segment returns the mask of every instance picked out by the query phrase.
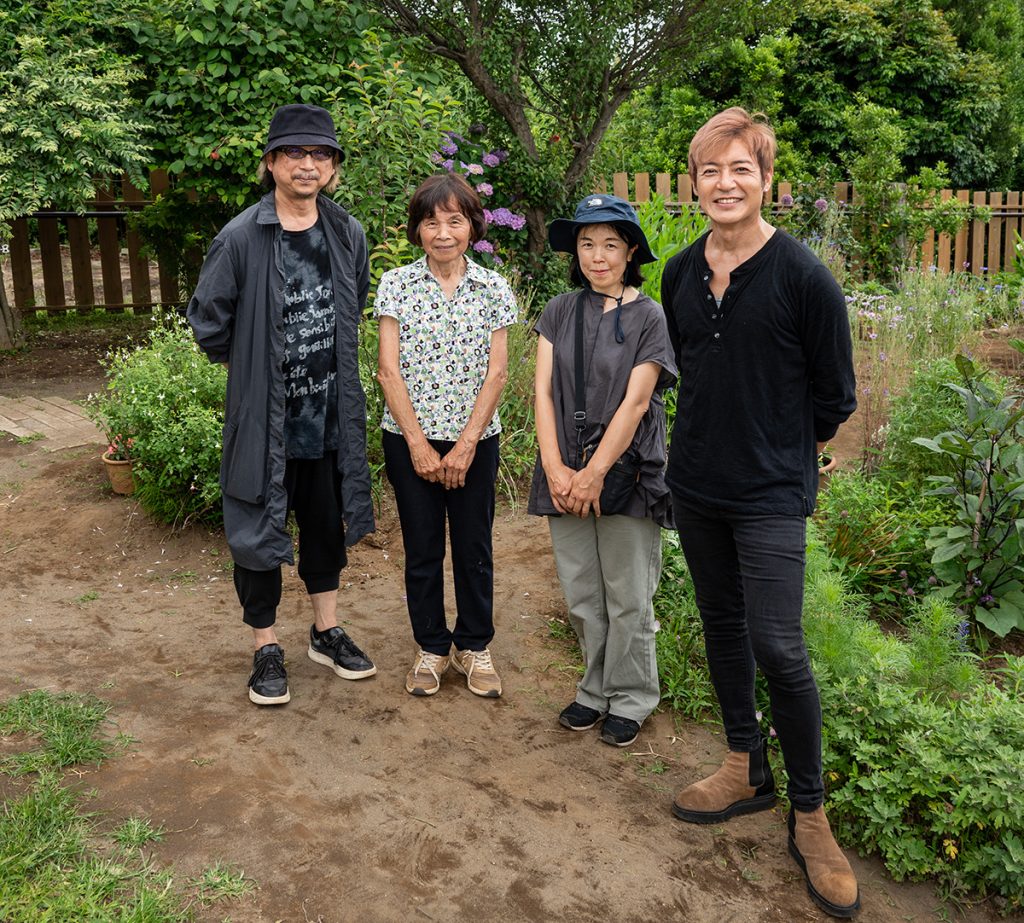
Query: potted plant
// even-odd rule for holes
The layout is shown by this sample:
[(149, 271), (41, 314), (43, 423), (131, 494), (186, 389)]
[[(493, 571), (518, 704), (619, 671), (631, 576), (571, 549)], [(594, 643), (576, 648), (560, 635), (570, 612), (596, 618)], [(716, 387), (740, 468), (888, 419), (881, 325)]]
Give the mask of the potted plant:
[(838, 458), (834, 456), (831, 448), (827, 442), (821, 449), (817, 457), (818, 470), (819, 476), (819, 489), (826, 486), (829, 478), (838, 466)]
[(132, 467), (133, 461), (131, 453), (133, 439), (119, 433), (108, 437), (108, 447), (101, 457), (103, 462), (112, 488), (115, 493), (123, 495), (131, 495), (135, 488)]

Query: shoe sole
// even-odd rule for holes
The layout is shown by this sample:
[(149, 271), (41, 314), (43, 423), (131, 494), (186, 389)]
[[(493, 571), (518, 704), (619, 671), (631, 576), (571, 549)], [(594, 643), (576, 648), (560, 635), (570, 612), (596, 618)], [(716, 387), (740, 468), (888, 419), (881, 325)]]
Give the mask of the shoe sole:
[(313, 648), (309, 646), (307, 653), (310, 659), (317, 663), (330, 667), (340, 677), (350, 680), (360, 680), (374, 675), (378, 672), (376, 666), (372, 666), (369, 670), (359, 671), (348, 670), (340, 666), (329, 656), (319, 653)]
[(457, 660), (453, 657), (451, 663), (452, 668), (467, 679), (467, 688), (474, 694), (481, 697), (496, 698), (501, 696), (501, 688), (496, 689), (484, 690), (474, 687), (471, 682), (469, 675)]
[(259, 705), (282, 705), (290, 702), (290, 690), (285, 692), (284, 696), (274, 697), (269, 697), (260, 695), (250, 688), (248, 693), (250, 701)]
[(600, 739), (603, 743), (620, 748), (632, 745), (638, 738), (639, 734), (637, 734), (627, 740), (621, 741), (601, 735)]
[(733, 817), (768, 810), (777, 803), (777, 795), (773, 793), (735, 802), (722, 810), (713, 812), (705, 811), (698, 811), (686, 809), (673, 802), (672, 812), (675, 817), (686, 822), (698, 824), (707, 824), (720, 823)]
[(407, 683), (405, 686), (406, 691), (411, 695), (423, 697), (437, 694), (440, 690), (440, 681), (438, 685), (432, 689), (427, 689), (420, 687), (412, 687)]
[(850, 905), (837, 905), (829, 901), (815, 889), (808, 875), (805, 862), (791, 835), (788, 841), (789, 852), (801, 869), (805, 877), (808, 892), (812, 900), (816, 904), (829, 915), (837, 918), (848, 919), (854, 917), (860, 908), (859, 887), (857, 899)]
[(592, 729), (604, 718), (604, 715), (599, 715), (592, 723), (585, 725), (575, 725), (560, 716), (558, 720), (561, 726), (572, 731), (576, 731), (580, 732)]

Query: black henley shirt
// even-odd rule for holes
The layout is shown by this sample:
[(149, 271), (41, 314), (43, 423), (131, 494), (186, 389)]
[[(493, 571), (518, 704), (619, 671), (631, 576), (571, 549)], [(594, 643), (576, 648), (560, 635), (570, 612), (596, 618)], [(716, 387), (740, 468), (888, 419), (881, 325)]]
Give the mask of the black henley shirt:
[(662, 300), (679, 369), (679, 390), (666, 479), (671, 490), (682, 499), (707, 507), (756, 515), (811, 515), (817, 494), (817, 442), (827, 441), (856, 408), (851, 336), (844, 295), (827, 268), (805, 245), (778, 229), (755, 255), (732, 271), (728, 288), (719, 306), (710, 291), (711, 272), (704, 256), (707, 234), (667, 262), (662, 281)]

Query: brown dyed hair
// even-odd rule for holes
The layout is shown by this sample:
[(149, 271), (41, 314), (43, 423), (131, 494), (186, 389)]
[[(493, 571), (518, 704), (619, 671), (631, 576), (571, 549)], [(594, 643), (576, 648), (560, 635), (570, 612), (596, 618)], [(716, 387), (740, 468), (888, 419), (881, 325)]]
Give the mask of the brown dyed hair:
[(448, 209), (461, 212), (471, 224), (471, 244), (484, 238), (488, 227), (479, 195), (470, 183), (461, 175), (447, 172), (429, 177), (421, 183), (412, 196), (408, 209), (407, 237), (415, 246), (420, 246), (419, 226), (422, 221), (434, 217), (438, 209)]
[[(257, 168), (257, 181), (267, 191), (273, 190), (276, 186), (270, 167), (272, 159), (278, 156), (285, 156), (276, 149), (269, 152), (262, 157)], [(337, 190), (339, 183), (338, 167), (341, 159), (339, 153), (335, 151), (332, 159), (333, 173), (329, 182), (320, 192), (328, 195), (332, 194)]]
[(689, 147), (688, 168), (692, 180), (696, 185), (699, 165), (706, 162), (717, 152), (735, 140), (740, 140), (749, 148), (760, 169), (763, 178), (773, 173), (777, 146), (775, 135), (765, 116), (759, 113), (752, 114), (740, 107), (732, 107), (713, 116), (695, 134)]

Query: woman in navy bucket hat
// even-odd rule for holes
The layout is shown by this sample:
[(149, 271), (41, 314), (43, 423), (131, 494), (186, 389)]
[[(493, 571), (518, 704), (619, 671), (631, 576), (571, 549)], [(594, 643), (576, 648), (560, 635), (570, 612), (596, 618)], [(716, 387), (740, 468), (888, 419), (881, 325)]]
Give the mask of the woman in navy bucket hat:
[(597, 193), (580, 200), (572, 219), (555, 219), (548, 229), (552, 249), (571, 254), (570, 280), (578, 290), (552, 298), (537, 323), (536, 414), (539, 451), (531, 488), (529, 512), (548, 517), (557, 571), (585, 660), (585, 671), (572, 702), (560, 713), (559, 722), (571, 731), (585, 731), (602, 722), (601, 740), (617, 747), (630, 745), (659, 700), (653, 598), (661, 572), (661, 527), (671, 527), (670, 495), (664, 481), (666, 425), (661, 392), (676, 381), (676, 369), (662, 308), (639, 290), (642, 280), (640, 265), (655, 260), (633, 208), (619, 197)]

